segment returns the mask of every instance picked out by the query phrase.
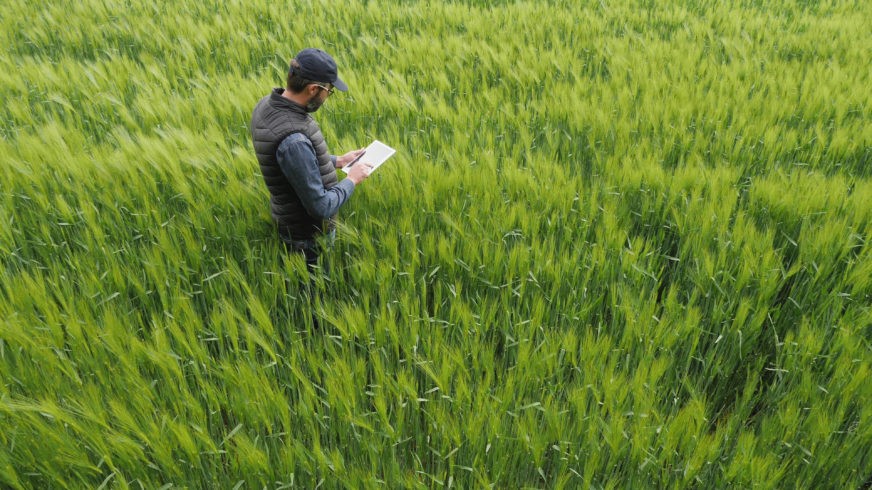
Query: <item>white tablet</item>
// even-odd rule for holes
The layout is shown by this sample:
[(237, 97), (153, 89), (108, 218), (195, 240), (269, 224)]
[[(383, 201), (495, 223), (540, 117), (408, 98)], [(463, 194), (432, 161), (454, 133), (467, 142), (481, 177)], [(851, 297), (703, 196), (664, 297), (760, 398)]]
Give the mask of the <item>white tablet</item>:
[(396, 150), (375, 139), (370, 145), (366, 147), (364, 153), (356, 159), (342, 168), (346, 174), (350, 171), (353, 166), (359, 162), (368, 163), (373, 167), (370, 173), (376, 169), (393, 155), (396, 151)]

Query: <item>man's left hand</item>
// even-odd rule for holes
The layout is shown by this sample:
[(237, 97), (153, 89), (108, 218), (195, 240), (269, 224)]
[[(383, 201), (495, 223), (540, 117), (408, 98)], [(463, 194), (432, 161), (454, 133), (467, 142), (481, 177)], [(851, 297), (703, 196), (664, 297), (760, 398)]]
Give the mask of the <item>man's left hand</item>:
[(342, 168), (349, 163), (353, 161), (365, 152), (365, 149), (358, 149), (356, 150), (352, 150), (341, 156), (338, 156), (336, 160), (336, 168)]

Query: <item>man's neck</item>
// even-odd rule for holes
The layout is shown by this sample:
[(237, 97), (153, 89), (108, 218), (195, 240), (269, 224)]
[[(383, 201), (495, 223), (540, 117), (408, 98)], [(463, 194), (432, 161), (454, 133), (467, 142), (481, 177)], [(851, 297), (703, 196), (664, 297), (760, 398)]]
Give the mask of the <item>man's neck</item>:
[(290, 100), (302, 106), (305, 106), (307, 102), (302, 92), (297, 94), (295, 94), (290, 91), (285, 89), (281, 95), (285, 98)]

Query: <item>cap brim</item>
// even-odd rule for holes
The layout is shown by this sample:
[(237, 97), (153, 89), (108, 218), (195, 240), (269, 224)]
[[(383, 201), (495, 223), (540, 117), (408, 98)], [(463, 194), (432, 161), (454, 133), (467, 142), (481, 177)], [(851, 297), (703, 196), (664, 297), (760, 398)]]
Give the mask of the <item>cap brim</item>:
[(344, 81), (343, 81), (337, 77), (335, 81), (332, 82), (333, 87), (340, 91), (345, 92), (349, 89), (348, 88)]

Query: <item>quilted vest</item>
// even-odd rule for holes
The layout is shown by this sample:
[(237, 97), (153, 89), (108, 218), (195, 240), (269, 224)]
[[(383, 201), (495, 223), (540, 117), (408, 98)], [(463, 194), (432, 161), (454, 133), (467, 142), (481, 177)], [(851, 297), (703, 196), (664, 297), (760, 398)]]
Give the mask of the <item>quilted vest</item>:
[(318, 125), (305, 108), (281, 95), (284, 89), (277, 88), (260, 100), (254, 109), (251, 122), (251, 134), (254, 148), (262, 175), (270, 194), (270, 210), (273, 219), (279, 227), (279, 234), (283, 239), (300, 240), (311, 239), (325, 230), (330, 224), (314, 218), (307, 213), (300, 199), (279, 166), (276, 154), (279, 146), (286, 137), (295, 133), (302, 133), (312, 142), (324, 188), (328, 189), (337, 184), (338, 178), (322, 133)]

